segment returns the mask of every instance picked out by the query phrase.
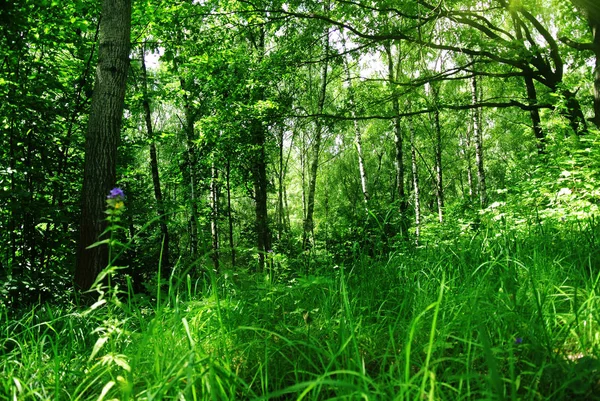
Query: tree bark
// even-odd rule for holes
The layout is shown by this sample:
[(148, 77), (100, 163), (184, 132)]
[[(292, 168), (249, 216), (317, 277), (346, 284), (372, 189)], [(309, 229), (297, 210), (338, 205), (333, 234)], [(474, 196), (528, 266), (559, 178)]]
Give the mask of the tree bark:
[(110, 190), (116, 183), (117, 146), (119, 141), (129, 63), (131, 15), (131, 0), (103, 0), (100, 28), (98, 65), (96, 71), (96, 81), (92, 101), (85, 148), (84, 176), (82, 194), (82, 212), (75, 272), (75, 284), (82, 289), (89, 289), (102, 269), (108, 264), (108, 248), (104, 245), (86, 249), (97, 240), (106, 227), (104, 215), (106, 197)]
[(141, 55), (142, 89), (144, 114), (147, 132), (150, 143), (149, 149), (150, 159), (150, 165), (155, 199), (157, 206), (157, 212), (159, 219), (159, 223), (162, 240), (161, 267), (161, 275), (167, 279), (170, 275), (169, 250), (169, 235), (160, 181), (158, 166), (157, 154), (152, 123), (147, 81), (147, 71), (145, 61), (145, 49), (143, 45), (141, 48)]
[[(253, 117), (250, 128), (252, 141), (255, 151), (253, 157), (253, 164), (252, 169), (254, 185), (255, 209), (255, 222), (257, 234), (258, 258), (258, 270), (263, 272), (265, 265), (266, 253), (271, 249), (270, 232), (268, 222), (268, 183), (266, 171), (266, 137), (262, 119), (259, 117)], [(265, 54), (265, 28), (263, 24), (260, 28), (258, 43), (256, 45), (256, 49), (258, 53), (258, 63), (262, 62)], [(259, 86), (253, 95), (253, 100), (256, 102), (264, 100), (265, 96), (264, 91), (264, 87)]]

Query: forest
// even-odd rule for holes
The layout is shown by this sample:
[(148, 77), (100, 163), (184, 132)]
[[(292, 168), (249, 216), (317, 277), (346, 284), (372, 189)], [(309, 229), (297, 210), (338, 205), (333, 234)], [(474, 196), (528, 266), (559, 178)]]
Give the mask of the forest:
[(596, 0), (0, 0), (0, 400), (211, 400), (600, 400), (600, 3)]

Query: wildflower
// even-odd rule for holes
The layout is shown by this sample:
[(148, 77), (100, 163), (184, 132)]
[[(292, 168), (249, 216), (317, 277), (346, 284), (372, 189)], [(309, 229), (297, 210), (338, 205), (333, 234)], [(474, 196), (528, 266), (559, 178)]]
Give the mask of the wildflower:
[(111, 216), (115, 216), (123, 211), (125, 205), (124, 202), (125, 196), (123, 190), (117, 187), (112, 189), (107, 197), (106, 202), (108, 206), (108, 210), (105, 212)]
[(107, 199), (115, 199), (117, 198), (124, 199), (125, 197), (123, 190), (117, 187), (116, 187), (112, 189), (107, 197)]
[(515, 344), (521, 344), (523, 342), (523, 338), (519, 337), (518, 336), (515, 340)]

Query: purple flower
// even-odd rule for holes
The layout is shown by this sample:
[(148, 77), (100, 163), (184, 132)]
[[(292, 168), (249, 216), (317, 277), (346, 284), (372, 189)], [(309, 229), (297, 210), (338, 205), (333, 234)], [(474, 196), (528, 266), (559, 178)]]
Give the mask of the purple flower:
[(117, 187), (116, 187), (112, 189), (107, 197), (107, 199), (115, 199), (117, 198), (124, 199), (125, 197), (123, 190)]
[(523, 338), (519, 337), (518, 336), (515, 340), (515, 344), (521, 344), (523, 342)]

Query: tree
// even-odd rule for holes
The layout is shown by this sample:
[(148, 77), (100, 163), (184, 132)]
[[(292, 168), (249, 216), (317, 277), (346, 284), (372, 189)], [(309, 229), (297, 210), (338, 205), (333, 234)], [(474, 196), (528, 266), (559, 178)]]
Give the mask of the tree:
[[(310, 242), (314, 236), (314, 220), (313, 216), (314, 212), (315, 196), (315, 192), (318, 172), (319, 158), (321, 147), (323, 124), (318, 116), (315, 121), (315, 131), (312, 150), (312, 159), (310, 164), (309, 179), (309, 184), (307, 198), (306, 213), (303, 230), (303, 248), (305, 249), (310, 246)], [(327, 91), (328, 69), (328, 60), (327, 56), (329, 51), (329, 26), (326, 26), (323, 41), (323, 52), (325, 59), (321, 67), (321, 73), (320, 88), (317, 100), (316, 114), (323, 113)]]
[(99, 272), (107, 265), (108, 257), (106, 245), (87, 248), (96, 242), (105, 229), (106, 225), (104, 217), (105, 199), (110, 190), (116, 183), (116, 159), (122, 119), (129, 62), (131, 19), (131, 0), (103, 0), (100, 27), (98, 61), (95, 84), (87, 133), (85, 149), (84, 175), (82, 193), (82, 210), (75, 273), (75, 284), (83, 290), (90, 288)]

